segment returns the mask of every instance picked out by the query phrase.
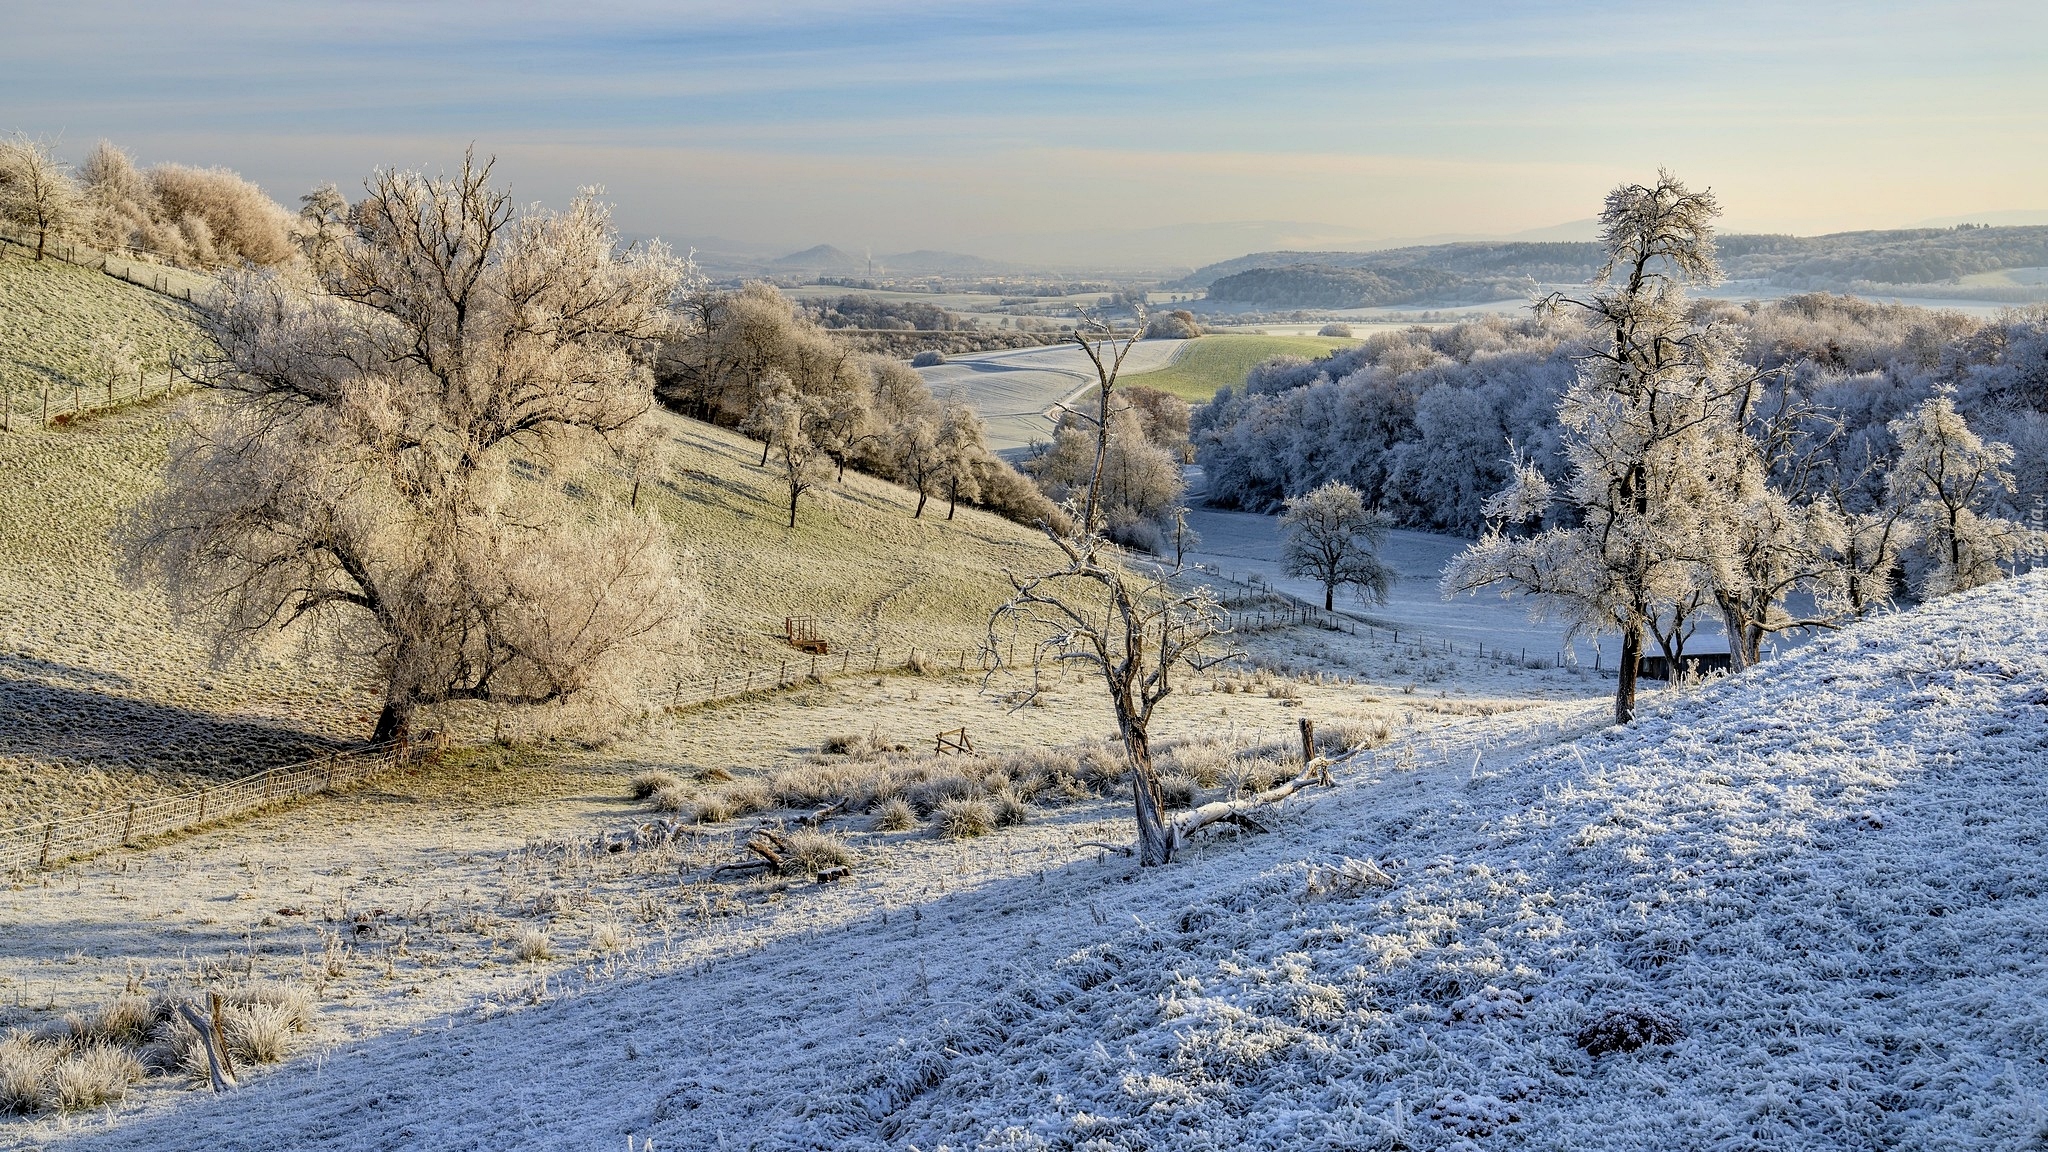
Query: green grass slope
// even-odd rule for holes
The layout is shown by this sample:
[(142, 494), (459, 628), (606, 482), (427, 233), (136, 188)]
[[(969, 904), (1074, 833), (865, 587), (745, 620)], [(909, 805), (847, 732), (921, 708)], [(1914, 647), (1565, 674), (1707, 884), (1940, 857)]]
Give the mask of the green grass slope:
[(199, 337), (190, 306), (89, 268), (51, 258), (36, 262), (14, 245), (0, 244), (0, 390), (25, 414), (47, 388), (56, 404), (76, 386), (88, 394), (100, 384), (92, 370), (91, 347), (96, 336), (109, 333), (128, 341), (151, 372), (162, 373), (169, 353), (187, 351)]
[[(18, 420), (0, 445), (0, 613), (0, 825), (188, 787), (305, 756), (368, 734), (379, 699), (362, 666), (338, 659), (324, 645), (296, 641), (216, 660), (205, 621), (175, 619), (158, 590), (124, 584), (109, 536), (123, 515), (159, 480), (177, 406), (218, 402), (204, 392), (173, 402), (155, 400), (49, 430)], [(855, 474), (803, 497), (798, 528), (786, 528), (786, 498), (752, 441), (711, 426), (660, 412), (670, 451), (668, 467), (640, 493), (669, 521), (677, 547), (691, 556), (706, 598), (693, 677), (720, 676), (727, 687), (751, 670), (764, 682), (788, 663), (793, 674), (810, 663), (782, 640), (786, 615), (816, 616), (835, 654), (878, 646), (895, 662), (912, 646), (928, 654), (975, 647), (1008, 588), (1002, 569), (1045, 563), (1051, 550), (1032, 530), (964, 506), (949, 523), (939, 500), (913, 520), (914, 497), (894, 484)], [(9, 382), (68, 379), (96, 331), (116, 330), (151, 339), (196, 339), (182, 306), (75, 265), (0, 260), (0, 299)], [(594, 487), (624, 486), (600, 472)]]
[(1241, 384), (1252, 368), (1271, 357), (1286, 355), (1316, 358), (1357, 341), (1326, 337), (1210, 334), (1191, 341), (1172, 365), (1158, 370), (1126, 376), (1123, 381), (1168, 391), (1191, 403), (1206, 403), (1223, 386)]

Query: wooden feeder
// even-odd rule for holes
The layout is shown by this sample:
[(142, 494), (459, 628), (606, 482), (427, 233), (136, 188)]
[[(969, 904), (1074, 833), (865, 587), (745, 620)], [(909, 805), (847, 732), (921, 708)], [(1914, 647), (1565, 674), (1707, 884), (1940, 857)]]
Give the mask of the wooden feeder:
[(785, 632), (787, 643), (800, 651), (816, 655), (829, 654), (829, 643), (819, 634), (817, 620), (812, 617), (785, 617)]

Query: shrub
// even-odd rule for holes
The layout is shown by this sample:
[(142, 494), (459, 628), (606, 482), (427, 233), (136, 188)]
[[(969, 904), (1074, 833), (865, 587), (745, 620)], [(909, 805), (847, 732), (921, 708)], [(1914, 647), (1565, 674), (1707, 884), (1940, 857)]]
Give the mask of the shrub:
[(790, 851), (787, 862), (801, 869), (809, 875), (826, 868), (852, 864), (853, 853), (840, 838), (830, 833), (807, 829), (794, 829), (781, 834)]
[(1191, 312), (1183, 309), (1153, 314), (1148, 320), (1143, 334), (1145, 338), (1192, 338), (1201, 335), (1199, 323)]
[(916, 353), (911, 360), (912, 367), (919, 368), (937, 366), (945, 363), (945, 353), (932, 349), (926, 349)]
[(995, 815), (989, 803), (982, 798), (958, 798), (945, 800), (933, 812), (934, 830), (940, 836), (953, 839), (973, 838), (989, 834), (995, 830)]
[(1184, 809), (1193, 807), (1198, 791), (1198, 787), (1194, 779), (1188, 776), (1177, 774), (1161, 776), (1159, 783), (1162, 801), (1167, 809)]
[(883, 802), (873, 813), (871, 824), (872, 830), (888, 832), (905, 831), (916, 827), (918, 823), (917, 813), (908, 802), (900, 798), (893, 798)]
[(1324, 325), (1318, 331), (1318, 336), (1337, 338), (1351, 338), (1354, 334), (1350, 325), (1340, 322), (1333, 322)]
[(45, 1102), (45, 1082), (56, 1062), (57, 1053), (53, 1047), (39, 1043), (29, 1032), (18, 1030), (8, 1033), (0, 1042), (0, 1114), (30, 1114), (40, 1110)]
[(601, 922), (592, 928), (591, 944), (594, 950), (605, 953), (616, 952), (625, 946), (625, 932), (619, 925), (611, 922)]
[(633, 776), (630, 783), (631, 797), (636, 800), (647, 800), (666, 788), (681, 788), (682, 780), (671, 772), (660, 770), (650, 770), (641, 772)]
[(536, 962), (553, 958), (554, 954), (549, 934), (543, 929), (535, 927), (523, 929), (514, 942), (513, 950), (516, 957), (523, 962)]
[(57, 1063), (48, 1075), (49, 1101), (62, 1111), (72, 1111), (103, 1106), (121, 1100), (130, 1085), (142, 1079), (146, 1071), (138, 1059), (126, 1050), (109, 1044), (94, 1044)]

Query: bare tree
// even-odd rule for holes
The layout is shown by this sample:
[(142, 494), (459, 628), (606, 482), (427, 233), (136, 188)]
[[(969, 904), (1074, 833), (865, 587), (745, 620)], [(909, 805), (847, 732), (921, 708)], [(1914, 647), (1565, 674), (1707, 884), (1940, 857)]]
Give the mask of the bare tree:
[(164, 488), (133, 514), (125, 529), (130, 575), (161, 577), (179, 609), (212, 617), (224, 649), (299, 625), (322, 625), (372, 664), (386, 686), (373, 740), (403, 738), (419, 710), (464, 701), (511, 707), (580, 701), (616, 713), (632, 703), (636, 676), (681, 646), (695, 607), (660, 519), (566, 492), (565, 482), (606, 445), (649, 417), (651, 378), (646, 363), (681, 271), (662, 250), (618, 256), (607, 211), (586, 193), (567, 212), (518, 214), (468, 157), (452, 179), (389, 171), (373, 176), (334, 261), (306, 276), (246, 272), (232, 275), (202, 321), (221, 355), (212, 366), (219, 393), (192, 407), (166, 467)]
[(1368, 603), (1385, 603), (1397, 573), (1379, 559), (1376, 550), (1386, 539), (1392, 523), (1384, 514), (1366, 507), (1359, 491), (1341, 482), (1331, 482), (1305, 495), (1289, 499), (1280, 520), (1283, 546), (1282, 565), (1287, 575), (1315, 579), (1325, 590), (1324, 610), (1333, 609), (1335, 589), (1349, 585)]
[[(1312, 762), (1293, 780), (1253, 797), (1209, 804), (1176, 820), (1168, 820), (1150, 750), (1149, 730), (1156, 707), (1172, 693), (1182, 670), (1201, 672), (1236, 653), (1216, 651), (1216, 638), (1228, 632), (1227, 616), (1206, 585), (1187, 587), (1179, 569), (1154, 564), (1135, 572), (1107, 537), (1092, 511), (1100, 484), (1091, 481), (1080, 510), (1065, 530), (1045, 524), (1044, 531), (1065, 562), (1059, 568), (1025, 577), (1010, 575), (1014, 595), (991, 616), (988, 644), (992, 657), (991, 678), (1006, 670), (1007, 641), (1022, 631), (1055, 666), (1077, 665), (1101, 677), (1131, 773), (1138, 860), (1147, 867), (1169, 863), (1182, 843), (1201, 828), (1224, 821), (1257, 827), (1249, 811), (1327, 777), (1324, 762)], [(1076, 336), (1099, 373), (1096, 468), (1106, 459), (1111, 397), (1122, 360), (1144, 328), (1142, 311), (1135, 330), (1121, 333), (1095, 321)]]
[(23, 135), (0, 141), (0, 220), (34, 234), (36, 261), (44, 259), (47, 241), (67, 234), (82, 221), (79, 191), (46, 143)]

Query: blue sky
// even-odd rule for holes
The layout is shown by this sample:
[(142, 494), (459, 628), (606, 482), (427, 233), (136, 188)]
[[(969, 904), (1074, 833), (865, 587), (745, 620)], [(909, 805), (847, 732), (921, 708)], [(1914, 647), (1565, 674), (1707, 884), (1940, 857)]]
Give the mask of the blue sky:
[(1068, 258), (1093, 246), (1205, 259), (1256, 231), (1183, 226), (1282, 221), (1303, 240), (1511, 233), (1590, 217), (1607, 187), (1667, 167), (1722, 194), (1729, 228), (1813, 232), (2048, 207), (2048, 3), (1732, 3), (1296, 4), (699, 2), (590, 4), (326, 2), (171, 4), (0, 1), (0, 127), (56, 138), (72, 157), (106, 136), (144, 160), (233, 166), (285, 201), (324, 179), (352, 188), (375, 166), (446, 167), (474, 140), (525, 199), (560, 200), (581, 183), (605, 184), (628, 230), (786, 249), (822, 242), (883, 251), (931, 247)]

